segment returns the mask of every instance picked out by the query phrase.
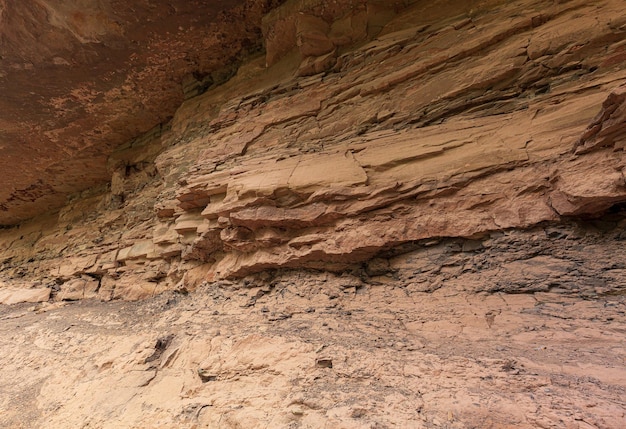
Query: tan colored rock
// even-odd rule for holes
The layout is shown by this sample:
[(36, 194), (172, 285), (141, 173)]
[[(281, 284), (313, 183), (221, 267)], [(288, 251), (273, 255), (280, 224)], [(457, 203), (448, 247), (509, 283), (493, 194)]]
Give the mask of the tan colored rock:
[(585, 132), (576, 144), (576, 153), (584, 153), (597, 148), (614, 146), (617, 150), (626, 148), (626, 135), (624, 135), (624, 124), (626, 121), (626, 84), (614, 89), (603, 103), (601, 112), (594, 119)]
[(123, 276), (114, 282), (114, 288), (112, 292), (111, 299), (123, 299), (131, 301), (149, 298), (158, 293), (158, 283), (143, 280), (138, 276)]
[(157, 244), (153, 249), (152, 253), (147, 254), (147, 259), (168, 259), (176, 256), (180, 256), (182, 251), (182, 245), (178, 244)]
[(191, 232), (195, 232), (206, 222), (205, 218), (200, 215), (200, 213), (185, 213), (176, 219), (174, 226), (174, 230), (181, 235), (185, 233)]
[(56, 296), (56, 300), (67, 301), (73, 301), (82, 299), (95, 298), (97, 295), (100, 285), (98, 279), (87, 277), (78, 278), (72, 279), (62, 284), (60, 290)]
[(25, 289), (9, 287), (0, 288), (0, 304), (9, 305), (27, 302), (34, 303), (45, 302), (49, 300), (51, 291), (50, 288), (39, 288)]
[[(343, 270), (383, 252), (420, 240), (448, 236), (476, 237), (500, 229), (527, 228), (542, 222), (558, 222), (562, 216), (597, 216), (624, 201), (622, 134), (622, 88), (626, 75), (617, 55), (622, 48), (621, 27), (617, 2), (605, 1), (595, 9), (579, 3), (585, 15), (577, 15), (564, 4), (522, 7), (498, 2), (462, 5), (447, 1), (436, 6), (416, 4), (405, 11), (400, 3), (362, 2), (325, 4), (313, 1), (288, 1), (265, 18), (266, 36), (283, 32), (291, 37), (267, 43), (266, 60), (277, 61), (298, 45), (320, 50), (302, 62), (288, 59), (265, 70), (262, 58), (253, 60), (220, 87), (184, 101), (169, 125), (155, 127), (117, 149), (106, 167), (117, 175), (111, 188), (74, 197), (57, 217), (3, 232), (7, 275), (67, 279), (84, 274), (152, 278), (149, 261), (203, 265), (210, 278), (243, 276), (274, 268)], [(172, 287), (184, 278), (184, 267), (171, 278), (162, 282)], [(297, 76), (324, 70), (329, 74), (306, 77)], [(578, 35), (586, 35), (588, 43), (574, 44)], [(603, 66), (607, 54), (613, 58), (611, 67)], [(570, 21), (581, 31), (563, 27)], [(198, 75), (194, 82), (210, 81)], [(372, 40), (358, 44), (364, 36)]]
[(301, 13), (297, 15), (296, 28), (296, 42), (299, 50), (303, 57), (320, 56), (326, 54), (334, 50), (335, 46), (329, 38), (328, 34), (330, 30), (330, 25), (321, 18)]
[(366, 9), (349, 14), (343, 18), (334, 21), (331, 25), (328, 36), (332, 41), (335, 46), (345, 46), (363, 40), (367, 39), (367, 33), (368, 15)]
[[(171, 7), (145, 11), (134, 0), (111, 13), (106, 1), (82, 8), (84, 24), (63, 1), (42, 11), (0, 0), (0, 31), (5, 48), (15, 41), (12, 24), (43, 30), (24, 57), (1, 52), (0, 79), (14, 84), (0, 101), (0, 139), (11, 138), (1, 160), (18, 172), (16, 158), (28, 152), (33, 168), (21, 170), (23, 185), (8, 179), (0, 218), (17, 220), (41, 203), (53, 210), (71, 192), (64, 208), (0, 231), (0, 301), (19, 304), (0, 308), (0, 427), (246, 427), (376, 427), (625, 428), (624, 307), (626, 201), (623, 93), (626, 76), (624, 1), (464, 1), (300, 0), (229, 3), (218, 19), (229, 28), (209, 24), (212, 14), (188, 24), (208, 9), (172, 2)], [(14, 100), (27, 107), (34, 100), (52, 100), (53, 107), (16, 129)], [(86, 86), (63, 99), (66, 83), (49, 87), (59, 66), (65, 69), (63, 82), (84, 81)], [(139, 43), (128, 59), (65, 55), (74, 52), (123, 55), (130, 39)], [(140, 21), (136, 31), (109, 17), (129, 15)], [(78, 193), (72, 183), (88, 186), (95, 180), (100, 185)], [(56, 43), (68, 52), (38, 52)], [(25, 79), (34, 93), (17, 96)], [(48, 142), (49, 154), (29, 139)], [(150, 35), (141, 32), (150, 25), (163, 26)], [(80, 48), (60, 42), (81, 38)], [(83, 59), (94, 73), (85, 77)], [(114, 74), (100, 74), (106, 62)], [(260, 20), (270, 3), (276, 8)]]
[(84, 273), (87, 270), (95, 265), (97, 260), (97, 255), (88, 255), (90, 256), (79, 257), (75, 257), (69, 258), (64, 260), (62, 264), (58, 269), (56, 274), (60, 277), (70, 277)]
[(153, 242), (156, 244), (172, 244), (177, 242), (179, 235), (174, 228), (167, 224), (162, 224), (155, 227), (153, 235)]
[(122, 249), (118, 252), (116, 260), (123, 262), (129, 260), (135, 259), (144, 258), (149, 254), (154, 253), (155, 245), (152, 240), (143, 240), (137, 242), (131, 246)]
[(300, 65), (297, 72), (297, 76), (307, 76), (316, 75), (321, 73), (326, 72), (332, 69), (336, 66), (337, 62), (337, 51), (332, 51), (328, 53), (319, 57), (309, 57), (304, 60)]
[[(87, 421), (102, 427), (114, 420), (118, 426), (232, 425), (259, 427), (304, 424), (313, 426), (407, 425), (418, 428), (449, 424), (477, 428), (487, 420), (499, 425), (529, 429), (542, 425), (576, 425), (583, 419), (599, 427), (620, 427), (623, 420), (621, 393), (626, 382), (623, 366), (623, 299), (617, 294), (595, 294), (600, 282), (623, 276), (623, 269), (606, 269), (604, 262), (611, 253), (621, 259), (626, 251), (613, 237), (620, 227), (598, 234), (597, 228), (566, 223), (492, 234), (477, 240), (446, 239), (425, 242), (411, 252), (389, 259), (388, 270), (365, 282), (358, 276), (299, 271), (274, 274), (271, 287), (265, 277), (202, 285), (188, 296), (172, 293), (141, 302), (85, 303), (25, 311), (23, 306), (3, 309), (0, 330), (0, 383), (6, 400), (14, 404), (0, 415), (0, 425), (11, 428), (28, 416), (31, 427), (61, 428)], [(34, 380), (42, 385), (34, 394), (30, 391)], [(246, 403), (245, 407), (232, 407), (233, 401)], [(61, 400), (64, 407), (51, 406)]]

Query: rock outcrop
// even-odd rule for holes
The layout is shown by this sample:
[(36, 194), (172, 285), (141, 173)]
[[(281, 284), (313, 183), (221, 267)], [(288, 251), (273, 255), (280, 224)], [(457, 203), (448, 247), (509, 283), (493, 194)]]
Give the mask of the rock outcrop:
[(434, 238), (461, 237), (480, 239), (493, 231), (524, 228), (569, 217), (599, 215), (626, 200), (623, 151), (625, 114), (624, 18), (621, 2), (548, 4), (540, 1), (521, 4), (483, 4), (471, 9), (449, 2), (404, 8), (372, 2), (346, 3), (328, 9), (323, 2), (288, 2), (265, 17), (262, 24), (268, 52), (248, 60), (229, 81), (183, 103), (172, 118), (113, 151), (106, 164), (111, 183), (76, 194), (59, 214), (4, 230), (4, 271), (8, 280), (25, 276), (62, 291), (86, 276), (100, 281), (86, 295), (103, 298), (141, 298), (169, 288), (193, 288), (203, 281), (240, 277), (269, 270), (307, 268), (344, 271), (400, 246)]
[(270, 0), (234, 0), (215, 2), (191, 1), (153, 1), (141, 0), (126, 2), (103, 0), (67, 1), (26, 0), (17, 2), (2, 0), (0, 6), (0, 163), (3, 179), (0, 195), (0, 225), (16, 224), (39, 213), (57, 210), (65, 204), (67, 195), (111, 181), (105, 162), (113, 149), (169, 119), (183, 100), (221, 83), (232, 75), (243, 57), (262, 48), (260, 38), (262, 17), (273, 6)]
[[(582, 1), (390, 1), (182, 2), (170, 12), (134, 1), (122, 9), (87, 9), (78, 18), (72, 5), (30, 1), (14, 5), (0, 0), (0, 21), (22, 15), (25, 21), (0, 33), (16, 50), (3, 52), (0, 81), (7, 106), (0, 118), (0, 139), (25, 143), (2, 148), (6, 184), (0, 195), (0, 304), (30, 303), (4, 310), (12, 328), (26, 320), (41, 328), (46, 317), (88, 317), (75, 338), (90, 345), (115, 344), (109, 355), (99, 352), (95, 366), (83, 366), (80, 346), (64, 350), (76, 358), (75, 377), (49, 370), (30, 376), (41, 388), (32, 421), (50, 421), (52, 426), (187, 427), (618, 427), (626, 425), (624, 354), (624, 227), (626, 223), (626, 12), (622, 0)], [(96, 326), (118, 326), (98, 305), (121, 310), (120, 336), (85, 334)], [(91, 409), (56, 404), (50, 397), (82, 397), (90, 391)], [(40, 336), (15, 334), (20, 347), (35, 339), (47, 351), (56, 346)], [(14, 100), (21, 95), (42, 109), (24, 116)], [(110, 402), (101, 381), (125, 388), (117, 403)], [(0, 415), (0, 423), (18, 428), (20, 410)], [(27, 152), (34, 165), (23, 174), (13, 167)], [(31, 82), (47, 60), (55, 66), (37, 85)], [(23, 359), (6, 355), (5, 378)], [(51, 358), (34, 358), (32, 368), (56, 367)], [(62, 67), (72, 68), (72, 80), (59, 80)], [(46, 33), (32, 23), (40, 22), (61, 30)], [(37, 35), (44, 38), (37, 50), (26, 43)], [(54, 338), (67, 327), (59, 324), (49, 329)], [(132, 40), (149, 49), (133, 54)], [(30, 388), (25, 378), (13, 397)], [(46, 88), (57, 80), (68, 86)]]
[[(365, 282), (357, 276), (310, 272), (286, 273), (245, 283), (222, 281), (200, 287), (195, 293), (186, 295), (168, 292), (144, 301), (100, 303), (89, 299), (57, 308), (64, 303), (0, 307), (0, 410), (1, 427), (192, 428), (320, 428), (327, 427), (360, 428), (385, 427), (436, 428), (512, 427), (517, 428), (619, 428), (625, 424), (624, 330), (626, 326), (623, 265), (606, 267), (603, 260), (624, 258), (623, 242), (614, 237), (623, 227), (601, 231), (590, 226), (570, 224), (555, 228), (538, 228), (522, 233), (496, 234), (479, 249), (474, 241), (445, 240), (389, 260), (395, 271)], [(387, 264), (370, 263), (370, 272), (386, 272)], [(608, 268), (603, 278), (595, 278), (592, 273), (600, 267)], [(622, 295), (606, 293), (605, 285), (613, 285)], [(580, 264), (592, 255), (597, 259), (596, 264)]]

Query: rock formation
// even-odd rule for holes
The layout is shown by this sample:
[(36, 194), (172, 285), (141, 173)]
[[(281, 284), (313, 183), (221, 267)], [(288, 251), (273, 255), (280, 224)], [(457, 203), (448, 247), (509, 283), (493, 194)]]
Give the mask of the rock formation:
[[(0, 4), (0, 84), (2, 117), (0, 124), (0, 168), (3, 173), (3, 185), (0, 191), (0, 224), (11, 224), (63, 206), (68, 195), (110, 181), (106, 160), (113, 149), (169, 119), (184, 99), (223, 82), (231, 76), (244, 56), (261, 48), (260, 31), (261, 18), (272, 5), (272, 1), (233, 0), (216, 2), (190, 1), (140, 1), (86, 0), (79, 2), (67, 0), (29, 0), (17, 2), (2, 0)], [(15, 169), (24, 160), (30, 161), (26, 167)]]
[[(19, 304), (1, 309), (6, 348), (17, 343), (17, 351), (0, 353), (2, 386), (27, 358), (30, 362), (1, 403), (37, 404), (37, 410), (16, 409), (0, 413), (0, 423), (10, 427), (81, 427), (505, 427), (620, 427), (626, 425), (624, 254), (626, 186), (626, 11), (622, 1), (435, 1), (312, 0), (213, 2), (87, 2), (80, 4), (31, 0), (19, 3), (0, 1), (1, 66), (0, 167), (5, 180), (0, 196), (0, 304)], [(53, 359), (59, 349), (70, 356), (69, 370)], [(27, 348), (28, 342), (55, 353), (39, 355)]]

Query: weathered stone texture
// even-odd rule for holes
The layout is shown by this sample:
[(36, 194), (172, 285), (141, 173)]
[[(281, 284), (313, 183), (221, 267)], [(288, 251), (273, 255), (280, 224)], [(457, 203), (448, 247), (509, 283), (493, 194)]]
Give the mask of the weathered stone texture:
[[(3, 232), (5, 273), (11, 277), (25, 269), (20, 262), (32, 259), (26, 271), (40, 282), (57, 283), (87, 275), (133, 285), (129, 279), (148, 279), (155, 287), (145, 287), (137, 280), (137, 296), (172, 287), (192, 287), (184, 273), (197, 269), (204, 273), (197, 281), (237, 277), (274, 268), (345, 269), (405, 243), (440, 237), (479, 237), (494, 231), (558, 221), (564, 216), (597, 215), (626, 200), (623, 172), (625, 62), (606, 63), (608, 52), (620, 52), (626, 30), (619, 19), (623, 12), (620, 2), (606, 1), (590, 6), (582, 2), (473, 5), (471, 9), (444, 1), (437, 10), (418, 4), (405, 9), (389, 4), (385, 24), (372, 37), (368, 2), (346, 3), (328, 11), (323, 2), (288, 2), (264, 18), (267, 54), (250, 60), (228, 82), (182, 104), (170, 122), (154, 128), (117, 149), (106, 164), (112, 182), (104, 193), (96, 189), (76, 196), (56, 219), (37, 220)], [(325, 56), (330, 48), (323, 40), (340, 40), (332, 71), (303, 78), (297, 68), (310, 57)], [(364, 12), (368, 27), (349, 40), (329, 36), (346, 33), (348, 23), (360, 21)], [(295, 27), (274, 50), (270, 36), (290, 23)], [(160, 275), (152, 275), (154, 264), (163, 264)]]
[[(19, 402), (25, 407), (0, 414), (0, 425), (18, 427), (21, 414), (52, 427), (174, 427), (434, 427), (611, 428), (626, 426), (624, 355), (624, 228), (626, 224), (626, 11), (622, 0), (580, 1), (386, 1), (187, 2), (175, 13), (137, 9), (137, 18), (154, 17), (137, 28), (124, 27), (131, 5), (118, 12), (86, 8), (81, 22), (68, 2), (0, 2), (0, 21), (22, 9), (24, 40), (33, 40), (32, 19), (65, 31), (39, 34), (43, 41), (37, 52), (1, 27), (0, 36), (24, 49), (20, 55), (1, 53), (0, 86), (10, 116), (0, 116), (0, 145), (12, 139), (21, 144), (1, 147), (0, 169), (7, 172), (5, 187), (0, 191), (0, 223), (13, 224), (0, 230), (0, 304), (0, 316), (16, 330), (22, 317), (39, 328), (0, 337), (77, 357), (68, 368), (58, 369), (58, 355), (28, 356), (27, 371), (5, 389), (14, 399), (38, 382), (37, 392)], [(41, 110), (20, 122), (15, 96), (44, 65), (23, 58), (52, 62), (50, 80), (60, 82), (58, 68), (73, 68), (77, 80), (117, 48), (127, 56), (110, 58), (110, 67), (128, 74), (99, 74), (75, 87), (70, 98), (33, 86)], [(0, 376), (15, 372), (25, 358), (2, 344)], [(20, 177), (13, 170), (28, 149), (34, 165)], [(127, 43), (141, 34), (150, 51), (130, 52)], [(46, 324), (51, 320), (75, 317), (79, 325)], [(225, 10), (215, 22), (209, 3), (221, 4)], [(72, 43), (77, 57), (53, 52)], [(199, 15), (192, 29), (176, 20)], [(68, 346), (57, 346), (47, 333), (67, 339)], [(97, 308), (119, 309), (122, 319)], [(108, 396), (109, 385), (119, 387), (115, 399)], [(12, 401), (0, 395), (0, 411)], [(166, 22), (164, 33), (147, 31)], [(82, 330), (101, 329), (102, 336), (86, 334)]]
[[(168, 121), (184, 98), (182, 83), (187, 83), (186, 90), (198, 93), (221, 83), (233, 74), (242, 57), (260, 48), (261, 18), (274, 2), (265, 0), (193, 1), (138, 1), (88, 0), (81, 1), (1, 0), (0, 5), (0, 157), (0, 170), (4, 174), (0, 192), (0, 225), (11, 225), (64, 205), (67, 195), (107, 182), (110, 178), (106, 161), (112, 150), (161, 123)], [(201, 83), (189, 90), (189, 81)]]
[[(624, 291), (624, 217), (621, 213), (598, 220), (544, 225), (524, 231), (493, 232), (478, 240), (453, 238), (418, 242), (399, 255), (387, 254), (368, 262), (365, 271), (341, 274), (300, 271), (266, 273), (239, 281), (219, 281), (201, 286), (193, 295), (170, 292), (137, 303), (88, 301), (0, 306), (0, 381), (2, 388), (0, 426), (66, 428), (88, 423), (95, 427), (279, 427), (349, 427), (404, 426), (418, 429), (494, 427), (537, 428), (579, 427), (618, 428), (625, 424), (624, 330), (626, 326)], [(132, 292), (117, 284), (115, 291)], [(103, 280), (100, 293), (110, 285)]]

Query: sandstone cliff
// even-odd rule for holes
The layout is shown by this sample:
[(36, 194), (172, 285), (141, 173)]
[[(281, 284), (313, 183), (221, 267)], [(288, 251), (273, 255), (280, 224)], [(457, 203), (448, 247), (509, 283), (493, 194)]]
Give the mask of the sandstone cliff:
[[(622, 1), (412, 2), (290, 0), (286, 2), (224, 2), (221, 7), (175, 5), (172, 12), (135, 6), (115, 12), (98, 9), (68, 21), (69, 3), (24, 2), (21, 7), (0, 1), (0, 13), (52, 25), (81, 47), (59, 54), (59, 44), (42, 43), (48, 52), (13, 52), (23, 63), (0, 68), (7, 113), (0, 117), (0, 138), (21, 143), (2, 148), (6, 185), (0, 192), (0, 303), (18, 305), (2, 308), (4, 340), (0, 424), (16, 427), (136, 427), (541, 427), (616, 428), (626, 425), (624, 233), (626, 192), (626, 10)], [(71, 51), (78, 77), (56, 92), (35, 86), (30, 97), (47, 97), (48, 109), (17, 122), (21, 107), (13, 101), (46, 57), (60, 67)], [(89, 72), (89, 55), (101, 56), (120, 53), (109, 65), (125, 72), (124, 80), (81, 81)], [(148, 34), (148, 47), (129, 70), (130, 53), (114, 43)], [(29, 152), (37, 162), (22, 175), (13, 169)], [(153, 24), (124, 24), (134, 12)], [(4, 30), (2, 40), (17, 43), (17, 34)], [(60, 79), (54, 70), (41, 85)]]

